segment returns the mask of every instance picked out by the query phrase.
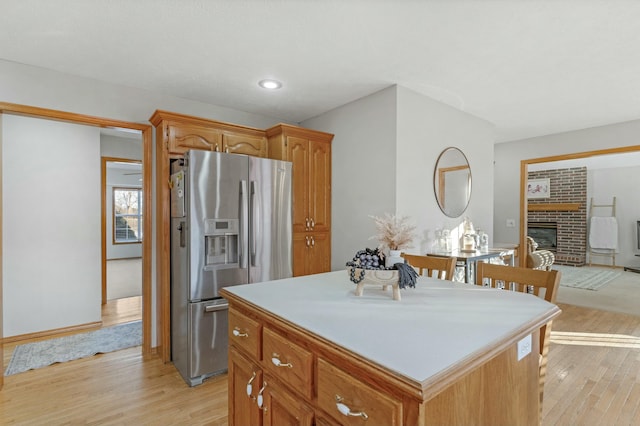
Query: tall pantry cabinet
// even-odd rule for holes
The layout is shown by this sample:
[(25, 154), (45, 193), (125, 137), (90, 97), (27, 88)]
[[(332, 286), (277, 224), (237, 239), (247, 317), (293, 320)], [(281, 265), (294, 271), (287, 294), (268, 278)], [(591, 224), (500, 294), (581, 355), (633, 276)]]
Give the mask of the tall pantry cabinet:
[(267, 130), (269, 158), (292, 161), (293, 167), (293, 275), (298, 276), (330, 271), (331, 257), (331, 142), (334, 135), (284, 124), (280, 124)]

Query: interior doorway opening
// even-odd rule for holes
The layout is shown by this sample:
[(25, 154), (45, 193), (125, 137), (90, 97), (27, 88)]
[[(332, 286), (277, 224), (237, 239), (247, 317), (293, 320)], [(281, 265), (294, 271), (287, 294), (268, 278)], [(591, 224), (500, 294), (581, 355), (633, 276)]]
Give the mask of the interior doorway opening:
[[(108, 129), (135, 132), (142, 141), (141, 153), (142, 173), (142, 187), (150, 189), (144, 192), (143, 210), (144, 222), (144, 231), (145, 235), (151, 235), (152, 224), (151, 217), (151, 181), (152, 137), (150, 125), (95, 117), (60, 111), (21, 105), (5, 103), (0, 103), (0, 113), (11, 115), (17, 115), (84, 125)], [(143, 296), (141, 296), (143, 332), (142, 353), (147, 354), (152, 352), (151, 324), (152, 310), (151, 297), (152, 293), (151, 284), (151, 242), (147, 238), (142, 244), (142, 288)], [(47, 335), (48, 331), (44, 331), (38, 335)], [(51, 330), (51, 334), (55, 334), (56, 330)], [(5, 222), (2, 226), (7, 226)]]

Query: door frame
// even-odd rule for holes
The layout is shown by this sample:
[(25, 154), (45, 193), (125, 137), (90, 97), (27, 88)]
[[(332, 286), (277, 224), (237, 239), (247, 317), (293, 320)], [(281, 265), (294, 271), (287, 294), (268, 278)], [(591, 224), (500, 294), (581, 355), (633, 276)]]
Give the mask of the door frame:
[[(111, 212), (107, 212), (107, 163), (112, 162), (120, 162), (136, 164), (142, 164), (141, 160), (125, 158), (101, 156), (101, 254), (102, 252), (101, 259), (102, 270), (101, 279), (101, 302), (104, 306), (107, 302), (107, 214), (111, 214)], [(143, 208), (143, 220), (147, 218), (144, 217), (144, 205)], [(143, 191), (143, 203), (144, 201), (144, 189)], [(144, 230), (144, 222), (143, 224), (143, 232)]]
[[(152, 308), (152, 273), (152, 193), (152, 125), (110, 119), (56, 110), (24, 105), (0, 102), (0, 114), (8, 114), (25, 116), (104, 128), (124, 129), (141, 131), (142, 135), (143, 205), (143, 230), (145, 237), (142, 243), (142, 293), (143, 297), (142, 304), (142, 351), (143, 355), (152, 353), (151, 341)], [(0, 294), (0, 317), (2, 314), (2, 299)], [(2, 287), (2, 277), (0, 273), (0, 292)], [(0, 236), (4, 225), (0, 222)], [(2, 242), (0, 238), (0, 254), (2, 251)], [(2, 190), (0, 186), (0, 199)], [(0, 338), (2, 337), (0, 329)]]
[(521, 160), (520, 175), (520, 216), (519, 245), (518, 250), (519, 266), (526, 267), (527, 245), (526, 247), (527, 227), (527, 214), (528, 204), (526, 194), (526, 190), (528, 171), (528, 165), (531, 164), (578, 159), (587, 158), (602, 155), (617, 154), (621, 154), (640, 151), (640, 145), (627, 146), (611, 148), (560, 155)]

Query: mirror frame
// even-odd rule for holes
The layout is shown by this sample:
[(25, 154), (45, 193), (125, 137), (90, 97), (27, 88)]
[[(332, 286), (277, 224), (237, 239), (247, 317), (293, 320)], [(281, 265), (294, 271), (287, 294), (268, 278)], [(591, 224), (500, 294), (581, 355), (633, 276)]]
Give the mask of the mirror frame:
[[(433, 185), (434, 183), (434, 194), (440, 210), (448, 217), (455, 218), (460, 217), (466, 210), (470, 202), (472, 190), (472, 177), (471, 170), (468, 159), (460, 149), (455, 147), (447, 147), (442, 151), (438, 157), (434, 170)], [(446, 197), (445, 190), (446, 173), (455, 172), (468, 169), (468, 180), (466, 192), (466, 200), (464, 205), (460, 211), (456, 210), (452, 211), (446, 207), (445, 202)], [(444, 155), (450, 152), (454, 152), (459, 153), (464, 161), (464, 164), (455, 165), (444, 167), (438, 167)]]

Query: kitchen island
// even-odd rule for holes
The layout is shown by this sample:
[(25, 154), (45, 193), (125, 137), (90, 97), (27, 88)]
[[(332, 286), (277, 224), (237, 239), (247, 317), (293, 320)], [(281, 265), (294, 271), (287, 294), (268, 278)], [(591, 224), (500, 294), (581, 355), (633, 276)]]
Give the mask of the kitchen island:
[(404, 289), (401, 301), (396, 301), (380, 287), (369, 288), (358, 298), (345, 270), (327, 273), (227, 288), (221, 292), (229, 302), (229, 425), (327, 424), (412, 425), (441, 424), (488, 424), (531, 425), (539, 423), (538, 378), (539, 329), (561, 312), (556, 306), (531, 295), (421, 277), (415, 288)]

